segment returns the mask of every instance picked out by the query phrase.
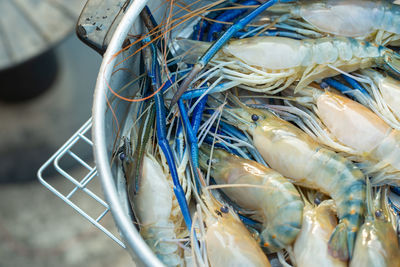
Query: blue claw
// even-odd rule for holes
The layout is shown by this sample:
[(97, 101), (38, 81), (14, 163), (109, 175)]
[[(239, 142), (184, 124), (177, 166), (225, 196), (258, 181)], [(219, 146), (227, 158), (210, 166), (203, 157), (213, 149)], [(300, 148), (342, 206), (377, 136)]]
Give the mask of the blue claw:
[(190, 122), (185, 106), (182, 100), (181, 99), (178, 101), (178, 105), (183, 123), (186, 133), (190, 149), (191, 155), (191, 159), (192, 165), (194, 170), (193, 171), (197, 188), (200, 193), (200, 180), (197, 171), (199, 168), (198, 153), (199, 155), (198, 148), (198, 142), (196, 134), (193, 129)]
[(279, 2), (294, 2), (287, 0), (269, 0), (261, 5), (253, 11), (233, 25), (209, 48), (206, 53), (202, 56), (197, 64), (203, 67), (208, 64), (211, 59), (221, 48), (221, 47), (227, 43), (231, 37), (235, 35), (235, 33), (242, 29), (251, 21), (267, 9), (273, 5)]
[[(285, 37), (300, 40), (306, 39), (306, 37), (300, 34), (293, 32), (287, 31), (273, 30), (269, 30), (257, 35), (260, 36), (270, 36)], [(236, 38), (240, 38), (244, 36), (249, 37), (251, 37), (259, 33), (256, 32), (251, 34), (250, 34), (247, 32), (237, 32), (235, 35)]]
[(182, 83), (173, 97), (171, 101), (171, 107), (175, 105), (178, 101), (181, 96), (187, 89), (192, 81), (196, 76), (209, 62), (216, 53), (220, 50), (222, 46), (226, 44), (231, 37), (235, 35), (238, 31), (242, 29), (252, 20), (264, 11), (273, 5), (277, 3), (296, 2), (293, 0), (269, 0), (261, 5), (253, 11), (241, 19), (230, 27), (205, 53), (194, 66), (189, 74)]
[[(332, 78), (327, 78), (322, 81), (325, 83), (332, 87), (333, 87), (340, 91), (341, 93), (346, 95), (352, 98), (353, 99), (355, 99), (354, 90), (354, 89), (349, 87), (338, 81)], [(323, 88), (323, 83), (321, 85)]]
[(340, 91), (342, 93), (348, 96), (353, 99), (357, 99), (356, 95), (354, 94), (354, 90), (358, 90), (359, 91), (364, 95), (368, 97), (370, 97), (368, 93), (357, 81), (346, 75), (342, 75), (342, 76), (346, 82), (350, 84), (353, 88), (349, 87), (346, 85), (332, 78), (328, 78), (324, 79), (322, 84), (321, 82), (321, 87), (323, 87), (323, 83), (329, 84), (328, 85), (333, 87)]
[[(154, 96), (155, 101), (156, 115), (156, 122), (157, 136), (158, 144), (163, 152), (168, 164), (174, 185), (173, 189), (177, 199), (183, 215), (186, 225), (189, 230), (191, 229), (192, 223), (188, 206), (186, 199), (185, 194), (180, 183), (173, 154), (168, 142), (167, 138), (166, 115), (166, 110), (164, 105), (163, 92), (166, 88), (165, 84), (163, 89)], [(151, 81), (151, 85), (154, 91), (158, 89), (161, 85), (160, 76), (160, 71), (157, 59), (157, 50), (154, 44), (151, 43), (150, 46), (152, 60), (151, 61), (151, 66), (147, 66), (148, 70), (148, 75)], [(150, 38), (146, 38), (143, 42), (150, 42)]]
[(195, 108), (192, 117), (192, 125), (194, 133), (197, 135), (201, 122), (204, 110), (205, 110), (207, 99), (208, 101), (208, 97), (206, 94), (199, 102)]
[[(202, 96), (208, 89), (210, 88), (207, 87), (203, 88), (187, 91), (182, 95), (181, 99), (186, 100), (191, 99)], [(237, 82), (232, 81), (230, 82), (225, 82), (217, 85), (209, 91), (206, 93), (209, 94), (220, 92), (223, 92), (237, 85)]]
[(342, 75), (344, 74), (340, 75), (343, 77), (346, 82), (350, 84), (353, 88), (358, 90), (362, 93), (367, 96), (369, 96), (368, 92), (355, 80), (350, 77), (346, 75)]
[(198, 143), (196, 134), (193, 129), (190, 122), (185, 106), (181, 98), (178, 102), (178, 104), (181, 115), (188, 140), (190, 148), (191, 153), (191, 157), (194, 168), (198, 168), (198, 154), (197, 143)]
[[(219, 16), (215, 19), (218, 21), (225, 22), (230, 22), (237, 18), (246, 12), (248, 8), (244, 7), (241, 9), (236, 9), (228, 10), (224, 12)], [(214, 23), (210, 28), (208, 33), (207, 40), (208, 41), (210, 42), (215, 40), (215, 34), (221, 32), (224, 25), (225, 24), (219, 23)], [(259, 4), (259, 2), (254, 0), (248, 0), (241, 3), (239, 4), (245, 6), (255, 5)]]
[(391, 190), (395, 193), (400, 196), (400, 187), (392, 187), (392, 189)]
[[(207, 15), (205, 20), (201, 20), (194, 26), (192, 38), (194, 40), (203, 40), (203, 36), (205, 31), (208, 27), (210, 23), (207, 19), (215, 20), (221, 13), (222, 12), (211, 12), (211, 13)], [(229, 0), (217, 5), (213, 7), (213, 9), (217, 9), (224, 8), (238, 1), (236, 0)]]

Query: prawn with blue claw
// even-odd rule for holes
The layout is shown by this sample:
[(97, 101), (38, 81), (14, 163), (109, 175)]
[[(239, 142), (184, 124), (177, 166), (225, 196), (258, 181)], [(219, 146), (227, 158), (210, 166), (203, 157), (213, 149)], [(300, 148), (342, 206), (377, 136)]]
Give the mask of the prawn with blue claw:
[(118, 130), (112, 166), (123, 176), (129, 215), (147, 245), (166, 266), (381, 266), (400, 267), (399, 235), (400, 223), (400, 55), (396, 52), (400, 37), (400, 7), (391, 1), (331, 0), (298, 1), (294, 0), (218, 0), (183, 4), (178, 1), (161, 2), (161, 7), (169, 11), (161, 21), (156, 9), (146, 7), (141, 14), (143, 28), (130, 40), (139, 47), (135, 51), (135, 68), (142, 72), (125, 88), (131, 91), (131, 106), (124, 132)]

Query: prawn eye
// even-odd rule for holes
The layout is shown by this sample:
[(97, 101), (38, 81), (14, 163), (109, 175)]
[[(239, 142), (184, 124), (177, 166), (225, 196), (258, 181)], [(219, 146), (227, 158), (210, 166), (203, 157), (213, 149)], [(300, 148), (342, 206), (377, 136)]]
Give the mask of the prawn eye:
[(121, 152), (119, 155), (120, 160), (123, 161), (124, 161), (126, 157), (125, 153)]
[(317, 206), (318, 205), (322, 202), (321, 201), (317, 196), (314, 200), (314, 202)]
[(375, 212), (375, 216), (378, 218), (379, 218), (383, 215), (382, 214), (381, 210), (376, 210)]
[(251, 117), (251, 118), (255, 123), (259, 118), (259, 116), (255, 114), (254, 113)]
[(226, 206), (222, 206), (220, 209), (222, 213), (228, 213), (229, 212), (229, 208)]
[(208, 165), (213, 164), (217, 164), (218, 162), (214, 157), (213, 159), (209, 160), (211, 159), (207, 159), (206, 164)]

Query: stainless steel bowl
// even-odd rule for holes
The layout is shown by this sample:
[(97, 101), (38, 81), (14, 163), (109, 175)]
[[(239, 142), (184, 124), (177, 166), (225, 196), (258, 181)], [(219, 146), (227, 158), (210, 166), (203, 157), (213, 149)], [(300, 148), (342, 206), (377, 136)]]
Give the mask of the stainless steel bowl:
[[(117, 119), (121, 132), (121, 136), (125, 136), (132, 121), (132, 116), (127, 116), (135, 103), (130, 103), (126, 101), (113, 100), (113, 95), (109, 89), (108, 85), (117, 90), (132, 79), (132, 75), (139, 74), (139, 53), (133, 57), (129, 57), (138, 47), (138, 45), (132, 47), (128, 50), (115, 57), (114, 56), (121, 48), (125, 41), (128, 34), (140, 34), (143, 29), (139, 15), (144, 6), (148, 4), (151, 10), (157, 10), (153, 17), (160, 20), (164, 14), (165, 9), (159, 8), (162, 1), (156, 0), (148, 3), (144, 0), (134, 0), (129, 7), (116, 30), (104, 55), (102, 64), (100, 68), (95, 91), (93, 107), (93, 124), (92, 133), (94, 145), (94, 152), (96, 164), (106, 199), (110, 207), (113, 217), (128, 250), (138, 265), (155, 266), (164, 266), (152, 251), (146, 244), (133, 224), (127, 199), (125, 187), (125, 181), (121, 171), (115, 164), (110, 164), (112, 155), (115, 150), (114, 142), (116, 137), (116, 126), (115, 119)], [(107, 98), (111, 103), (115, 114), (115, 118), (107, 105)], [(128, 96), (132, 89), (131, 88), (120, 93), (125, 96)], [(191, 25), (184, 25), (184, 29), (191, 31)], [(131, 71), (126, 71), (122, 70), (115, 72), (119, 68), (121, 69), (126, 68)], [(180, 36), (184, 31), (180, 27), (179, 34)], [(116, 65), (124, 59), (128, 59), (121, 64)]]

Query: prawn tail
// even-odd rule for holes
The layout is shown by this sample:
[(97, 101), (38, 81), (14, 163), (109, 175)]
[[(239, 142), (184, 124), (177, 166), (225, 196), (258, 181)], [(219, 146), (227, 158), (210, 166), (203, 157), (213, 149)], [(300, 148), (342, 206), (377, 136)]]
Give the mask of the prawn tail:
[(347, 224), (344, 222), (340, 222), (336, 227), (333, 233), (330, 238), (328, 245), (329, 253), (334, 257), (339, 259), (343, 261), (347, 261), (349, 258), (349, 250), (348, 246), (349, 242), (349, 237)]
[(400, 77), (400, 55), (395, 52), (391, 50), (386, 50), (383, 57), (384, 63), (384, 68), (389, 72), (397, 77)]
[(348, 246), (349, 259), (353, 258), (352, 257), (353, 252), (356, 239), (357, 233), (356, 231), (348, 231), (347, 236), (347, 248)]
[(189, 64), (193, 64), (197, 63), (198, 58), (200, 58), (208, 49), (211, 45), (211, 43), (209, 42), (191, 40), (189, 39), (179, 38), (175, 40), (178, 47), (178, 54), (182, 57), (182, 61)]

